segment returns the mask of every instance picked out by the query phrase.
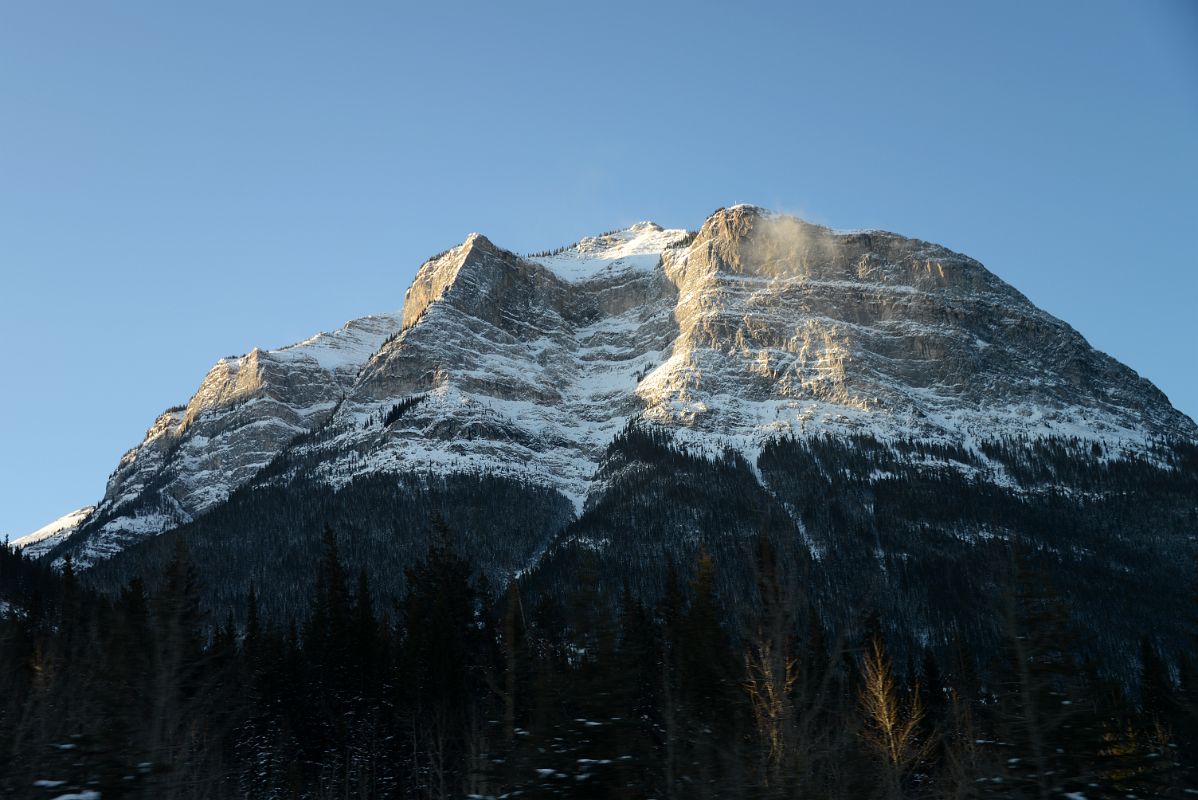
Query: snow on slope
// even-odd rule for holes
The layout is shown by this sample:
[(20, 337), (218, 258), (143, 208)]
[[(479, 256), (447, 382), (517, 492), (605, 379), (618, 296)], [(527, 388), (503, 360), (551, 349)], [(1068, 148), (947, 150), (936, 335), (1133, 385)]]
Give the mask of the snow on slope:
[[(1002, 436), (1064, 435), (1104, 441), (1117, 451), (1144, 452), (1155, 436), (1195, 436), (1195, 426), (1146, 380), (1107, 356), (974, 261), (935, 245), (879, 231), (838, 232), (744, 205), (715, 212), (695, 234), (647, 223), (586, 239), (549, 255), (520, 258), (477, 235), (423, 264), (405, 298), (404, 313), (364, 318), (295, 345), (218, 362), (186, 409), (167, 413), (117, 468), (81, 558), (102, 558), (220, 502), (286, 450), (309, 476), (337, 486), (363, 473), (485, 471), (513, 476), (555, 488), (583, 508), (607, 446), (630, 418), (665, 426), (688, 446), (716, 455), (732, 447), (753, 462), (762, 445), (774, 436), (870, 433), (882, 439), (918, 438), (965, 445)], [(408, 410), (383, 424), (401, 401)]]
[[(753, 461), (765, 442), (777, 436), (870, 433), (884, 440), (914, 438), (966, 444), (1002, 436), (1063, 435), (1105, 441), (1117, 451), (1141, 452), (1162, 432), (1194, 430), (1151, 387), (971, 260), (933, 245), (873, 231), (840, 233), (741, 206), (716, 214), (696, 237), (647, 223), (585, 240), (553, 255), (526, 259), (549, 269), (560, 285), (490, 244), (471, 254), (479, 238), (422, 268), (422, 276), (454, 276), (441, 284), (407, 329), (372, 360), (328, 427), (325, 438), (301, 449), (316, 474), (336, 486), (362, 473), (394, 471), (480, 471), (508, 475), (556, 488), (583, 508), (606, 446), (631, 417), (667, 426), (687, 446), (717, 456), (730, 447)], [(421, 396), (421, 402), (389, 426), (372, 425), (399, 399)]]
[(558, 277), (570, 282), (594, 279), (604, 272), (616, 272), (632, 270), (651, 270), (658, 265), (663, 251), (686, 237), (687, 231), (679, 229), (666, 230), (652, 222), (639, 222), (626, 229), (584, 239), (551, 256), (534, 256), (529, 259), (546, 267)]
[(265, 352), (270, 358), (282, 362), (311, 359), (330, 372), (351, 370), (355, 373), (377, 349), (385, 338), (398, 330), (401, 320), (400, 314), (381, 314), (352, 320), (336, 331), (319, 333), (301, 342)]
[(142, 444), (122, 456), (95, 514), (97, 528), (88, 532), (87, 543), (76, 554), (81, 566), (109, 556), (134, 541), (189, 521), (196, 515), (226, 499), (231, 492), (252, 478), (295, 438), (322, 425), (338, 405), (363, 364), (402, 323), (398, 313), (361, 317), (330, 333), (321, 333), (299, 343), (274, 350), (255, 349), (246, 355), (221, 359), (213, 366), (186, 407), (165, 412), (148, 432)]
[(31, 557), (37, 557), (47, 552), (58, 543), (74, 532), (95, 511), (95, 506), (87, 506), (69, 513), (29, 534), (9, 543), (14, 547), (23, 550), (25, 554)]
[[(303, 445), (298, 452), (308, 460), (317, 452), (322, 463), (313, 472), (336, 486), (361, 473), (395, 471), (487, 471), (554, 486), (581, 508), (597, 461), (607, 444), (640, 408), (634, 392), (637, 382), (666, 356), (672, 334), (672, 290), (659, 269), (663, 252), (689, 237), (685, 230), (665, 230), (652, 223), (639, 223), (626, 230), (588, 238), (552, 255), (522, 259), (475, 236), (421, 267), (403, 315), (412, 323), (370, 361), (319, 441)], [(384, 428), (377, 423), (398, 400), (416, 396), (422, 401), (398, 421)]]

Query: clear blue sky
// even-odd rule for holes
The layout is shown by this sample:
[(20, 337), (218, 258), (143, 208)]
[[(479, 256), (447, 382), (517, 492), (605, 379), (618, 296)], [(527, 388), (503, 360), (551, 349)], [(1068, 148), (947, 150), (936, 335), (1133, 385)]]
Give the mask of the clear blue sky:
[(1198, 416), (1198, 4), (1192, 2), (798, 3), (554, 3), (55, 2), (0, 3), (0, 327), (6, 353), (0, 397), (0, 533), (19, 535), (102, 495), (106, 476), (165, 406), (186, 401), (214, 360), (224, 355), (289, 343), (366, 313), (396, 309), (419, 262), (477, 229), (512, 250), (543, 249), (641, 219), (694, 228), (717, 206), (750, 201), (837, 227), (879, 227), (939, 242), (969, 254), (1161, 387), (1181, 410)]

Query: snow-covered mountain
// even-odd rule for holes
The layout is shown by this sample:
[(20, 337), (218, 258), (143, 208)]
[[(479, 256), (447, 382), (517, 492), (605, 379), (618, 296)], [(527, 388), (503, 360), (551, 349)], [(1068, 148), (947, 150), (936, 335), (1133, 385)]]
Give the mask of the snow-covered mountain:
[(243, 356), (222, 358), (211, 368), (187, 405), (165, 410), (149, 428), (142, 443), (125, 454), (110, 477), (103, 497), (97, 505), (63, 518), (71, 524), (54, 523), (13, 543), (29, 548), (38, 536), (36, 547), (27, 551), (41, 556), (77, 532), (85, 521), (89, 544), (77, 555), (81, 567), (119, 551), (127, 544), (183, 523), (226, 499), (231, 491), (249, 481), (299, 434), (312, 431), (328, 420), (370, 355), (401, 326), (399, 315), (376, 315), (354, 320), (333, 333), (320, 333), (300, 343), (270, 351), (255, 349)]
[(69, 513), (29, 534), (10, 542), (11, 545), (22, 550), (26, 555), (37, 558), (45, 554), (54, 546), (75, 532), (92, 514), (95, 510), (95, 506), (87, 506)]
[(384, 473), (456, 474), (469, 471), (506, 476), (559, 491), (581, 512), (605, 486), (600, 466), (609, 445), (630, 420), (665, 430), (681, 445), (715, 456), (731, 449), (753, 464), (767, 443), (781, 438), (868, 433), (884, 442), (910, 439), (961, 447), (977, 456), (973, 463), (952, 462), (952, 468), (1009, 484), (1003, 464), (987, 459), (978, 443), (1012, 437), (1077, 437), (1114, 456), (1149, 454), (1154, 440), (1198, 438), (1198, 429), (1150, 383), (1089, 344), (1067, 324), (1042, 311), (976, 261), (939, 246), (880, 231), (838, 232), (748, 205), (717, 210), (695, 233), (642, 223), (541, 255), (519, 256), (476, 234), (421, 266), (399, 313), (362, 318), (293, 346), (218, 361), (186, 407), (166, 411), (120, 461), (94, 511), (41, 537), (34, 552), (72, 553), (85, 566), (219, 506), (238, 486), (282, 484), (298, 475), (339, 488), (357, 476)]

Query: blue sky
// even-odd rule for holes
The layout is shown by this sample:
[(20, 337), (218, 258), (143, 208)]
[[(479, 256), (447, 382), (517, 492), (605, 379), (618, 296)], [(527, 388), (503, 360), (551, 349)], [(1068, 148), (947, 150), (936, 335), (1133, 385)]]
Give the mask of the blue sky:
[(773, 3), (712, 4), (163, 2), (72, 3), (0, 3), (0, 328), (7, 354), (0, 396), (0, 534), (20, 535), (101, 495), (108, 474), (164, 407), (186, 401), (217, 357), (296, 341), (366, 313), (397, 309), (419, 262), (477, 230), (515, 251), (544, 249), (642, 219), (693, 229), (716, 207), (749, 201), (837, 227), (877, 227), (939, 242), (972, 256), (1162, 388), (1181, 410), (1198, 417), (1198, 262), (1198, 5), (1191, 2)]

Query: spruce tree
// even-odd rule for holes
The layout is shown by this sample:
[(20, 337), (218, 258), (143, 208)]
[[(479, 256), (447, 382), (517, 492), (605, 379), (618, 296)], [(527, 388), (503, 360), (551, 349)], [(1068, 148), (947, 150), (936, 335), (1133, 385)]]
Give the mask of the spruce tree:
[(403, 628), (401, 651), (401, 678), (411, 716), (412, 738), (415, 742), (414, 765), (416, 782), (435, 796), (446, 797), (460, 790), (466, 753), (466, 731), (471, 727), (472, 700), (478, 696), (478, 660), (483, 648), (475, 615), (477, 595), (471, 581), (473, 566), (456, 552), (448, 527), (438, 518), (433, 520), (433, 537), (425, 560), (406, 570), (408, 590), (400, 606)]

